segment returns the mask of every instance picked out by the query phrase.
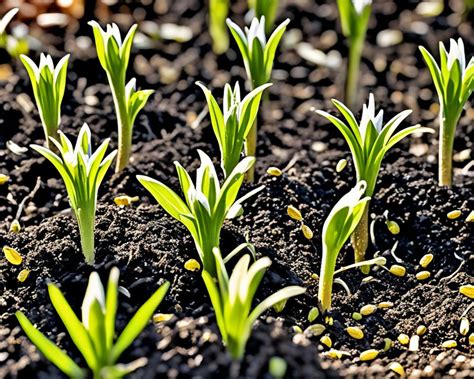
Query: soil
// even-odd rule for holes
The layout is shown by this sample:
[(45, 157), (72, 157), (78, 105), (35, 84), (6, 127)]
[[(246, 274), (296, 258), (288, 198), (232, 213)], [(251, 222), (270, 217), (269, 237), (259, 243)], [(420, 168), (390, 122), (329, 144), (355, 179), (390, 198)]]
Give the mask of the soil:
[[(474, 208), (474, 170), (468, 166), (473, 157), (474, 115), (471, 103), (459, 122), (454, 147), (457, 152), (470, 151), (470, 159), (455, 159), (455, 184), (451, 189), (437, 187), (437, 134), (407, 138), (385, 155), (370, 210), (375, 236), (367, 255), (379, 254), (387, 258), (387, 267), (398, 263), (406, 267), (407, 275), (398, 278), (380, 266), (372, 269), (370, 282), (356, 269), (340, 274), (351, 294), (336, 283), (333, 302), (333, 325), (325, 325), (335, 348), (349, 354), (333, 361), (324, 354), (328, 349), (309, 333), (295, 333), (294, 326), (307, 329), (309, 310), (318, 304), (316, 298), (321, 256), (321, 228), (331, 208), (356, 182), (347, 145), (337, 130), (313, 112), (311, 108), (335, 111), (329, 99), (340, 96), (344, 77), (343, 63), (336, 69), (316, 65), (298, 56), (298, 44), (303, 40), (318, 49), (345, 57), (347, 50), (339, 28), (335, 2), (288, 0), (278, 19), (292, 19), (275, 67), (269, 101), (262, 106), (259, 134), (257, 171), (258, 183), (242, 187), (241, 194), (262, 183), (266, 188), (245, 205), (245, 215), (225, 223), (221, 238), (224, 251), (229, 251), (247, 238), (257, 247), (258, 256), (268, 256), (273, 262), (257, 294), (257, 301), (288, 284), (307, 286), (307, 294), (291, 300), (280, 314), (271, 309), (257, 322), (242, 364), (233, 364), (222, 346), (210, 303), (199, 272), (185, 271), (184, 262), (197, 256), (192, 239), (186, 229), (164, 212), (134, 178), (139, 173), (164, 181), (178, 192), (179, 186), (172, 162), (176, 160), (193, 173), (198, 166), (197, 149), (202, 149), (217, 161), (220, 154), (206, 114), (196, 128), (193, 123), (205, 107), (204, 95), (194, 83), (200, 80), (219, 91), (225, 83), (246, 78), (235, 46), (217, 59), (211, 50), (204, 4), (194, 1), (163, 1), (161, 7), (144, 7), (144, 14), (135, 3), (113, 7), (104, 20), (131, 24), (129, 11), (135, 9), (136, 18), (190, 26), (195, 37), (186, 43), (156, 41), (152, 49), (135, 50), (128, 76), (136, 75), (139, 86), (157, 90), (135, 122), (133, 155), (129, 166), (121, 174), (108, 174), (100, 190), (96, 226), (96, 263), (91, 267), (83, 263), (77, 226), (69, 211), (65, 189), (56, 171), (33, 151), (12, 151), (9, 140), (21, 147), (44, 141), (26, 72), (16, 60), (11, 62), (14, 73), (0, 85), (0, 172), (11, 176), (7, 184), (0, 186), (0, 244), (16, 248), (25, 260), (19, 267), (0, 259), (0, 378), (54, 378), (62, 375), (41, 356), (19, 328), (13, 312), (21, 309), (41, 331), (69, 353), (79, 364), (85, 365), (50, 303), (45, 285), (52, 280), (59, 285), (75, 311), (79, 312), (89, 273), (97, 270), (104, 281), (111, 267), (117, 266), (121, 273), (120, 284), (130, 292), (130, 298), (121, 294), (116, 329), (121, 330), (133, 313), (164, 280), (171, 281), (171, 289), (156, 312), (174, 314), (170, 321), (148, 326), (120, 360), (125, 363), (145, 355), (149, 364), (130, 376), (136, 378), (270, 378), (268, 364), (271, 357), (285, 358), (288, 378), (396, 377), (388, 367), (391, 362), (400, 362), (411, 377), (445, 377), (468, 378), (474, 376), (473, 348), (459, 332), (459, 318), (473, 301), (458, 292), (460, 285), (473, 283), (474, 249), (473, 224), (464, 220)], [(437, 98), (428, 72), (417, 49), (419, 44), (435, 49), (438, 41), (463, 36), (468, 56), (472, 56), (474, 41), (472, 24), (456, 14), (462, 1), (452, 1), (440, 16), (424, 18), (415, 11), (418, 1), (376, 1), (362, 63), (361, 102), (371, 90), (387, 119), (403, 109), (414, 109), (405, 125), (418, 123), (437, 129)], [(111, 94), (92, 47), (84, 48), (74, 38), (78, 25), (36, 34), (50, 53), (59, 58), (63, 51), (72, 52), (61, 129), (74, 137), (84, 121), (90, 125), (96, 143), (110, 136), (112, 149), (116, 147), (116, 121)], [(415, 353), (396, 340), (400, 332), (412, 337), (420, 324), (428, 327)], [(315, 232), (312, 240), (305, 239), (299, 223), (287, 217), (286, 206), (295, 205), (302, 211), (305, 223)], [(356, 321), (350, 316), (364, 305), (392, 302), (393, 306)], [(388, 29), (402, 31), (403, 43), (381, 48), (379, 32)], [(431, 277), (423, 282), (415, 279), (421, 257), (429, 252), (435, 256), (428, 268)], [(112, 199), (121, 194), (140, 197), (139, 203), (126, 208), (117, 208)], [(360, 362), (359, 353), (372, 348), (382, 351), (374, 362)], [(401, 233), (395, 236), (386, 229), (384, 211), (401, 226)], [(23, 199), (25, 203), (19, 218), (22, 229), (18, 235), (8, 231)], [(366, 335), (361, 341), (350, 338), (344, 328), (359, 325)], [(236, 2), (231, 16), (242, 25), (246, 2)], [(353, 263), (351, 248), (347, 245), (339, 257), (338, 267)], [(278, 178), (265, 174), (268, 166), (279, 166), (285, 173)], [(334, 169), (341, 158), (349, 159), (349, 165), (339, 174)], [(16, 276), (25, 267), (32, 272), (22, 284)], [(449, 339), (457, 340), (457, 348), (443, 349), (440, 344)], [(453, 221), (445, 215), (458, 208), (463, 216)], [(384, 338), (393, 340), (393, 346), (384, 353)], [(82, 34), (91, 37), (90, 30), (81, 28)], [(472, 324), (474, 309), (466, 314)], [(396, 242), (395, 258), (390, 252)], [(314, 323), (324, 323), (320, 316)]]

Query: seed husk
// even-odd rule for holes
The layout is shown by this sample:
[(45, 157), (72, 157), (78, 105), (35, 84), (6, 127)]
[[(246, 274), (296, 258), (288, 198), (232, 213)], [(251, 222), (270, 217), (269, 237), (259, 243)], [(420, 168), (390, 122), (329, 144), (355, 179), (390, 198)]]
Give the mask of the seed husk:
[(408, 335), (401, 333), (397, 338), (398, 341), (403, 345), (407, 345), (410, 341), (410, 339)]
[(453, 348), (457, 347), (457, 342), (454, 340), (447, 340), (442, 343), (442, 347), (445, 348)]
[(320, 324), (312, 324), (314, 325), (310, 325), (305, 331), (305, 333), (309, 333), (315, 336), (319, 336), (325, 332), (326, 328), (324, 325)]
[(131, 197), (127, 195), (122, 195), (114, 198), (114, 200), (115, 204), (122, 207), (126, 206), (130, 206), (133, 202), (137, 202), (139, 200), (139, 196)]
[(391, 234), (396, 235), (398, 235), (400, 232), (400, 228), (399, 224), (395, 221), (391, 220), (387, 220), (386, 223), (386, 225)]
[(395, 305), (391, 302), (387, 302), (389, 301), (385, 302), (382, 302), (378, 304), (378, 307), (382, 309), (392, 308)]
[(24, 282), (28, 277), (30, 273), (30, 270), (26, 269), (22, 269), (24, 270), (21, 270), (17, 277), (17, 278), (19, 282)]
[(360, 353), (360, 360), (363, 361), (368, 361), (376, 359), (379, 353), (379, 351), (374, 349), (370, 349)]
[(425, 268), (430, 264), (434, 257), (433, 254), (429, 253), (431, 254), (426, 254), (421, 258), (419, 263), (422, 268)]
[(4, 174), (0, 174), (0, 185), (2, 185), (8, 182), (9, 180), (9, 176)]
[(345, 168), (347, 164), (347, 160), (346, 159), (342, 159), (340, 160), (339, 160), (336, 166), (336, 172), (339, 173)]
[(317, 307), (313, 307), (309, 312), (308, 317), (309, 322), (313, 322), (319, 315), (319, 309)]
[(459, 328), (461, 335), (463, 335), (464, 336), (468, 334), (470, 328), (470, 324), (469, 320), (466, 317), (462, 317), (461, 319), (460, 326), (460, 330)]
[(471, 211), (467, 217), (465, 221), (470, 223), (474, 222), (474, 211)]
[(301, 229), (305, 238), (309, 239), (309, 240), (313, 238), (314, 233), (313, 232), (307, 225), (303, 224), (302, 223)]
[(360, 314), (364, 316), (367, 316), (372, 314), (376, 311), (377, 307), (375, 305), (371, 304), (366, 304), (368, 305), (364, 305), (360, 310)]
[(474, 285), (463, 285), (459, 288), (459, 292), (464, 295), (472, 299), (474, 298)]
[(19, 222), (16, 218), (15, 220), (13, 220), (10, 226), (9, 231), (13, 233), (19, 233), (21, 229), (21, 227)]
[(393, 343), (391, 339), (389, 338), (384, 338), (384, 346), (383, 350), (386, 352), (387, 351), (391, 348)]
[(362, 319), (362, 315), (358, 312), (353, 312), (352, 314), (352, 318), (357, 321), (360, 321)]
[(400, 376), (405, 376), (405, 371), (403, 367), (400, 363), (396, 362), (392, 362), (389, 366), (389, 369), (394, 372), (398, 374)]
[(359, 340), (364, 338), (364, 332), (358, 327), (347, 327), (346, 330), (349, 335), (353, 338)]
[(184, 267), (186, 270), (196, 272), (194, 271), (199, 271), (201, 266), (200, 267), (200, 263), (195, 259), (190, 259), (185, 262)]
[(153, 322), (156, 323), (165, 322), (170, 320), (173, 316), (173, 314), (170, 314), (158, 313), (154, 315), (153, 316)]
[(322, 337), (321, 336), (320, 342), (330, 348), (332, 347), (332, 341), (330, 337), (326, 335)]
[(299, 221), (303, 220), (303, 216), (299, 210), (295, 207), (293, 205), (289, 205), (286, 211), (287, 211), (288, 215), (289, 216), (294, 220)]
[(420, 336), (424, 335), (426, 333), (427, 329), (425, 325), (421, 325), (417, 327), (416, 334)]
[(425, 280), (429, 278), (431, 274), (430, 272), (426, 271), (422, 271), (417, 273), (416, 274), (416, 279), (419, 281)]
[(460, 210), (455, 210), (448, 212), (447, 217), (450, 219), (456, 219), (460, 217), (462, 213)]
[(269, 167), (266, 172), (270, 175), (273, 176), (278, 177), (282, 175), (282, 171), (279, 168), (275, 167), (271, 166), (273, 167)]
[(3, 248), (3, 252), (8, 262), (9, 262), (14, 265), (20, 265), (22, 262), (22, 257), (18, 251), (8, 246), (4, 246)]

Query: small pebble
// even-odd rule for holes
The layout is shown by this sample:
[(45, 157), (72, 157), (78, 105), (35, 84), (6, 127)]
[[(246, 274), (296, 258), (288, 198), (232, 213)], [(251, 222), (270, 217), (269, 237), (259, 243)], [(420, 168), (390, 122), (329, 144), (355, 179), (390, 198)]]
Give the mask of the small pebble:
[(344, 169), (347, 165), (347, 161), (346, 159), (343, 159), (339, 160), (336, 166), (336, 172), (339, 173), (344, 170)]

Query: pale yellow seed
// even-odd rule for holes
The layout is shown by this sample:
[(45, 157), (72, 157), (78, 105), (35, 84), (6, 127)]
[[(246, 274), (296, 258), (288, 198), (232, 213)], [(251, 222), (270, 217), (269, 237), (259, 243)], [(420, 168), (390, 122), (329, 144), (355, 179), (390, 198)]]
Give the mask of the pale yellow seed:
[(419, 350), (419, 346), (420, 336), (418, 335), (412, 335), (409, 342), (409, 347), (408, 349), (413, 352), (415, 352)]
[(287, 207), (287, 214), (293, 219), (298, 221), (302, 221), (303, 219), (301, 212), (295, 207), (291, 205)]
[(360, 321), (362, 319), (362, 315), (358, 312), (353, 312), (352, 314), (352, 318), (357, 321)]
[(185, 262), (184, 267), (187, 270), (195, 272), (195, 271), (199, 271), (201, 266), (200, 267), (200, 263), (196, 260), (194, 259), (190, 259)]
[(9, 180), (9, 176), (8, 176), (4, 174), (0, 174), (0, 185), (2, 185), (8, 182)]
[(471, 211), (467, 217), (465, 221), (466, 222), (473, 223), (474, 221), (474, 211)]
[(311, 325), (304, 331), (307, 332), (314, 335), (314, 336), (318, 336), (322, 334), (323, 334), (326, 329), (326, 328), (324, 325), (320, 324), (313, 324), (315, 325)]
[(398, 265), (392, 265), (389, 270), (392, 274), (397, 276), (402, 277), (406, 274), (406, 270), (405, 267)]
[(425, 254), (420, 260), (420, 262), (419, 262), (422, 268), (425, 268), (430, 264), (434, 257), (433, 254)]
[(362, 330), (358, 327), (349, 327), (347, 328), (346, 329), (347, 333), (353, 338), (359, 340), (364, 338), (364, 334)]
[(336, 168), (336, 172), (339, 173), (347, 166), (347, 161), (346, 159), (342, 159), (338, 161)]
[(330, 337), (326, 335), (322, 337), (321, 336), (320, 342), (330, 348), (332, 347), (332, 341)]
[(16, 218), (15, 220), (13, 220), (10, 226), (9, 231), (13, 233), (19, 233), (21, 229), (21, 227), (19, 222)]
[(23, 282), (27, 279), (30, 273), (30, 270), (26, 269), (22, 269), (24, 270), (21, 270), (17, 277), (18, 281)]
[(392, 362), (389, 366), (389, 369), (394, 372), (398, 374), (400, 376), (405, 376), (405, 371), (403, 367), (400, 363), (396, 362)]
[(457, 342), (454, 340), (447, 340), (442, 343), (442, 347), (445, 348), (453, 348), (457, 347)]
[(319, 315), (319, 309), (317, 307), (313, 307), (309, 312), (308, 317), (309, 322), (313, 322)]
[(409, 343), (410, 339), (408, 335), (401, 333), (403, 334), (400, 334), (397, 338), (397, 340), (401, 343), (399, 344), (406, 345)]
[(452, 210), (454, 211), (450, 211), (447, 215), (448, 218), (451, 219), (456, 219), (460, 217), (462, 213), (460, 210)]
[(426, 333), (427, 329), (425, 325), (421, 325), (417, 327), (416, 334), (420, 336), (424, 335)]
[(125, 195), (121, 195), (123, 196), (118, 196), (114, 198), (114, 200), (115, 204), (122, 207), (125, 206), (130, 206), (133, 202), (137, 202), (139, 199), (139, 197), (138, 196), (132, 197)]
[(367, 316), (372, 314), (376, 311), (377, 307), (375, 305), (371, 304), (366, 304), (368, 305), (365, 305), (361, 308), (359, 313), (364, 316)]
[(426, 271), (422, 271), (417, 273), (416, 274), (416, 279), (420, 281), (428, 279), (430, 276), (431, 275), (430, 272)]
[(463, 335), (464, 336), (468, 334), (470, 328), (470, 324), (469, 320), (466, 317), (462, 317), (461, 319), (460, 326), (460, 330), (459, 328), (461, 335)]
[(319, 280), (319, 277), (316, 273), (312, 273), (311, 275), (311, 279), (315, 280)]
[(301, 229), (305, 238), (309, 239), (309, 240), (313, 238), (313, 232), (307, 225), (303, 224), (302, 223)]
[(469, 342), (469, 345), (472, 346), (474, 345), (474, 333), (471, 333), (468, 338)]
[(400, 232), (400, 228), (399, 224), (395, 221), (391, 220), (387, 220), (386, 223), (386, 225), (389, 231), (394, 235), (398, 235)]
[(7, 246), (3, 246), (3, 252), (5, 256), (8, 261), (9, 262), (14, 265), (20, 265), (22, 262), (22, 257), (17, 250)]
[(393, 344), (391, 339), (389, 338), (385, 338), (384, 341), (384, 347), (383, 349), (385, 352), (389, 350), (392, 346), (392, 344)]
[(331, 359), (338, 359), (342, 358), (343, 353), (338, 350), (332, 349), (327, 352), (324, 353), (325, 356)]
[(365, 351), (364, 350), (361, 354), (360, 352), (360, 360), (363, 361), (368, 361), (376, 359), (379, 353), (379, 351), (374, 349), (370, 349)]
[(293, 332), (298, 334), (299, 333), (303, 333), (303, 331), (300, 326), (296, 325), (295, 324), (292, 328)]
[(273, 176), (278, 177), (282, 175), (282, 171), (279, 168), (275, 167), (269, 167), (266, 172), (270, 175)]
[(473, 297), (474, 299), (474, 285), (464, 285), (460, 287), (459, 292), (464, 295), (472, 299)]
[(153, 316), (153, 322), (156, 323), (165, 322), (170, 320), (173, 316), (173, 314), (170, 314), (158, 313), (154, 315)]
[(395, 305), (391, 302), (387, 302), (389, 301), (385, 302), (382, 302), (378, 304), (378, 307), (382, 309), (392, 308)]

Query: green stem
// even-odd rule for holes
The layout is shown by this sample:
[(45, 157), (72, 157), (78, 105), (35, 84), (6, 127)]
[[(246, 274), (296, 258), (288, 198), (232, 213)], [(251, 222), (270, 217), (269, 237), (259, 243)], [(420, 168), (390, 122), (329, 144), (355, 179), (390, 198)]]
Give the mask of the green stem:
[(332, 291), (336, 262), (339, 252), (331, 252), (327, 251), (323, 244), (322, 260), (320, 274), (318, 291), (318, 295), (319, 307), (322, 313), (327, 313), (331, 309), (332, 299)]
[[(355, 261), (356, 263), (361, 262), (365, 260), (365, 254), (368, 247), (369, 231), (369, 202), (367, 202), (362, 216), (359, 223), (355, 229), (351, 236), (351, 243), (354, 251)], [(364, 274), (368, 274), (370, 270), (370, 266), (361, 266), (361, 270)]]
[(364, 42), (364, 38), (356, 37), (349, 41), (349, 55), (348, 60), (347, 73), (345, 85), (345, 102), (347, 106), (351, 109), (355, 106), (357, 98), (357, 94), (359, 75), (360, 65), (363, 46)]
[(204, 241), (200, 243), (196, 242), (196, 249), (197, 249), (202, 261), (203, 267), (212, 277), (216, 278), (217, 276), (215, 257), (214, 258), (213, 250), (215, 247), (220, 248), (220, 240), (219, 233), (217, 233), (217, 236), (210, 236), (212, 237), (207, 236)]
[(439, 119), (440, 123), (439, 155), (439, 186), (452, 186), (452, 165), (453, 147), (456, 127), (458, 118), (455, 118), (451, 120), (446, 117), (442, 106), (441, 106)]
[(82, 252), (85, 257), (86, 263), (92, 265), (94, 262), (95, 254), (95, 250), (94, 233), (95, 227), (94, 223), (95, 219), (95, 210), (90, 214), (79, 209), (76, 214), (76, 216), (78, 223), (81, 241)]
[(242, 337), (240, 338), (235, 339), (230, 336), (228, 336), (227, 343), (227, 350), (234, 361), (239, 361), (244, 357), (246, 344), (247, 343), (247, 339)]

